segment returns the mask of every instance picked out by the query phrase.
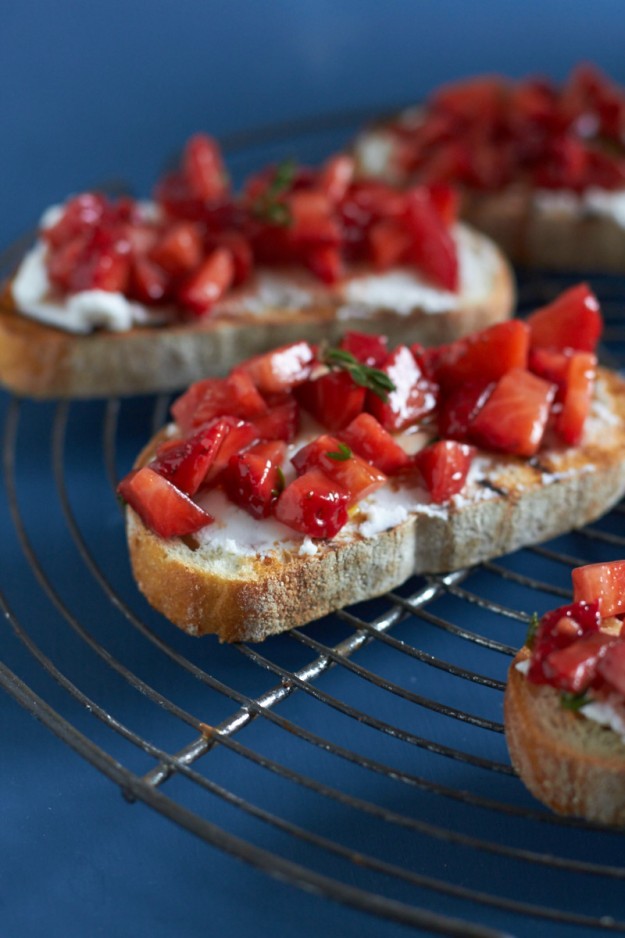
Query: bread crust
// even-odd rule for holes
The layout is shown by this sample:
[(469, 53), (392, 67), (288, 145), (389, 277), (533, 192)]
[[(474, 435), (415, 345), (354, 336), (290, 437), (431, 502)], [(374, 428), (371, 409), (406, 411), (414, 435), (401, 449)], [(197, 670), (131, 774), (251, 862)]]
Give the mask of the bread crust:
[(0, 383), (15, 393), (37, 398), (64, 397), (82, 398), (136, 394), (180, 389), (209, 374), (223, 375), (244, 358), (293, 341), (336, 341), (349, 329), (386, 334), (392, 342), (420, 342), (427, 345), (446, 343), (511, 316), (515, 299), (514, 276), (500, 250), (473, 231), (466, 236), (484, 245), (490, 260), (491, 280), (484, 296), (461, 299), (459, 306), (431, 314), (417, 307), (408, 314), (399, 314), (388, 308), (376, 308), (364, 317), (355, 312), (345, 315), (346, 302), (305, 273), (288, 275), (294, 286), (305, 286), (313, 301), (306, 308), (282, 307), (267, 308), (261, 316), (245, 310), (255, 287), (238, 288), (217, 306), (211, 315), (198, 322), (134, 328), (120, 333), (99, 330), (85, 336), (69, 333), (18, 314), (7, 287), (0, 299)]
[(561, 708), (558, 691), (549, 686), (531, 684), (517, 668), (517, 664), (528, 659), (530, 651), (524, 647), (516, 656), (510, 669), (504, 700), (505, 733), (513, 766), (534, 796), (560, 814), (584, 817), (591, 821), (620, 826), (625, 825), (625, 744), (615, 732), (575, 712)]
[[(260, 641), (267, 636), (303, 624), (346, 605), (383, 594), (417, 573), (440, 573), (459, 569), (555, 536), (599, 517), (625, 493), (625, 461), (621, 460), (625, 439), (625, 382), (615, 374), (600, 370), (605, 404), (618, 422), (585, 446), (542, 455), (532, 463), (515, 457), (490, 457), (483, 484), (475, 485), (470, 495), (456, 497), (446, 510), (412, 512), (403, 523), (366, 538), (355, 527), (347, 536), (319, 542), (316, 554), (303, 556), (294, 549), (277, 554), (219, 556), (206, 547), (196, 548), (180, 539), (163, 540), (148, 529), (132, 509), (127, 508), (127, 533), (132, 569), (139, 587), (151, 604), (179, 627), (194, 635), (217, 633), (222, 641)], [(154, 443), (140, 457), (139, 464), (147, 462)]]

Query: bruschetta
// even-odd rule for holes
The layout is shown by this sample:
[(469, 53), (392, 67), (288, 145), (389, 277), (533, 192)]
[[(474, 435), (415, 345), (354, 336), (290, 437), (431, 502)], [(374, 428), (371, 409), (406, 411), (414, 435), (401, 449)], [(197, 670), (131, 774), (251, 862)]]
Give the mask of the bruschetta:
[(497, 76), (483, 76), (440, 88), (420, 107), (414, 107), (364, 130), (356, 140), (355, 151), (361, 175), (401, 184), (442, 183), (458, 186), (462, 194), (461, 218), (494, 239), (514, 263), (526, 266), (583, 271), (625, 272), (625, 92), (590, 65), (577, 67), (562, 85), (535, 76), (517, 82)]
[(256, 640), (310, 621), (347, 604), (379, 595), (417, 573), (450, 571), (554, 536), (603, 514), (625, 491), (625, 383), (618, 375), (597, 367), (594, 351), (602, 323), (596, 297), (582, 284), (531, 315), (527, 321), (510, 320), (438, 348), (402, 344), (391, 349), (385, 337), (351, 332), (336, 346), (295, 343), (241, 362), (227, 378), (200, 380), (172, 404), (172, 422), (150, 442), (118, 487), (124, 503), (131, 563), (137, 583), (149, 602), (189, 634), (216, 633), (223, 641)]
[(625, 640), (622, 617), (625, 612), (625, 560), (587, 565), (573, 570), (574, 602), (549, 612), (532, 623), (526, 644), (516, 656), (511, 667), (504, 700), (506, 736), (513, 764), (525, 784), (536, 797), (558, 813), (584, 817), (591, 821), (620, 826), (625, 825)]
[(267, 168), (248, 180), (237, 196), (231, 191), (219, 150), (214, 140), (200, 134), (187, 143), (180, 168), (159, 180), (151, 203), (85, 192), (44, 213), (38, 238), (0, 298), (0, 383), (15, 392), (36, 397), (91, 397), (179, 389), (209, 373), (224, 374), (239, 359), (297, 339), (336, 341), (347, 329), (371, 330), (428, 344), (447, 341), (508, 317), (514, 305), (513, 277), (500, 251), (485, 237), (456, 221), (456, 199), (448, 187), (421, 187), (405, 193), (385, 184), (355, 182), (353, 159), (339, 155), (314, 171), (287, 162)]

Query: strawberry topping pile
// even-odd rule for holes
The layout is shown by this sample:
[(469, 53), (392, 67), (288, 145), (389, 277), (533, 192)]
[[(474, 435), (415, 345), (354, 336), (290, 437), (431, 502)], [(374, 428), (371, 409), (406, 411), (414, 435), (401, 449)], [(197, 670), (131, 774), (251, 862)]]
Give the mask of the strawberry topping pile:
[(379, 182), (356, 182), (352, 157), (334, 156), (318, 169), (303, 168), (289, 162), (269, 167), (247, 180), (240, 195), (233, 195), (217, 143), (201, 133), (188, 140), (179, 168), (161, 178), (154, 193), (157, 212), (146, 212), (130, 197), (113, 201), (94, 193), (84, 193), (68, 200), (58, 221), (40, 233), (47, 247), (46, 262), (52, 286), (63, 295), (95, 289), (120, 293), (147, 306), (168, 305), (188, 320), (206, 315), (229, 290), (249, 281), (256, 266), (300, 266), (331, 287), (361, 264), (380, 272), (402, 264), (413, 268), (438, 287), (453, 292), (459, 288), (458, 256), (451, 231), (457, 208), (454, 193), (446, 186), (419, 186), (403, 192)]
[[(625, 560), (586, 565), (573, 570), (574, 602), (549, 612), (531, 626), (528, 641), (531, 652), (528, 679), (533, 684), (548, 684), (561, 692), (563, 705), (575, 710), (592, 700), (619, 695), (625, 697), (625, 630), (620, 621), (625, 613)], [(608, 619), (612, 619), (609, 630), (605, 628)]]
[[(208, 378), (195, 383), (171, 405), (177, 432), (160, 444), (151, 462), (122, 479), (118, 491), (150, 528), (163, 537), (190, 534), (213, 520), (193, 499), (216, 486), (234, 503), (257, 519), (273, 516), (293, 530), (317, 538), (333, 537), (344, 525), (358, 503), (392, 478), (424, 487), (433, 502), (444, 503), (462, 490), (477, 448), (529, 459), (544, 445), (574, 445), (580, 442), (591, 402), (596, 368), (595, 348), (602, 326), (596, 297), (582, 284), (531, 315), (526, 322), (511, 320), (438, 348), (401, 345), (391, 350), (383, 336), (349, 332), (337, 347), (313, 346), (304, 340), (248, 359), (223, 378)], [(302, 411), (321, 425), (321, 433), (287, 458), (287, 446), (297, 439)], [(410, 456), (399, 442), (419, 429), (435, 440)]]
[(525, 182), (533, 187), (579, 191), (592, 187), (613, 190), (625, 187), (625, 93), (591, 65), (582, 65), (575, 69), (560, 88), (547, 80), (531, 78), (515, 82), (495, 76), (478, 78), (443, 87), (427, 102), (423, 115), (399, 120), (389, 127), (395, 138), (394, 167), (400, 174), (428, 182), (462, 185), (475, 190), (496, 191), (516, 182)]

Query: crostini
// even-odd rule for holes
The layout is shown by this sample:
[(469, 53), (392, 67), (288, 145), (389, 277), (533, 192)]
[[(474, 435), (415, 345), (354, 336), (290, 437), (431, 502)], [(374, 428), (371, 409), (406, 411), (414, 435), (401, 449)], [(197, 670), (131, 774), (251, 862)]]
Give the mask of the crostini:
[(179, 389), (209, 373), (224, 374), (241, 358), (296, 339), (336, 341), (349, 328), (386, 332), (391, 336), (429, 344), (447, 341), (508, 317), (514, 305), (514, 287), (509, 265), (491, 241), (456, 221), (456, 197), (448, 187), (419, 187), (403, 192), (385, 184), (354, 181), (354, 160), (341, 154), (314, 171), (287, 162), (265, 169), (248, 180), (239, 195), (231, 191), (219, 149), (213, 140), (200, 134), (188, 142), (179, 169), (160, 179), (152, 202), (108, 198), (86, 192), (45, 213), (37, 240), (0, 298), (0, 383), (15, 392), (36, 397), (91, 397)]
[(558, 813), (583, 817), (592, 821), (621, 826), (625, 824), (625, 636), (622, 619), (625, 609), (625, 561), (590, 564), (573, 570), (574, 602), (549, 612), (532, 623), (526, 644), (516, 656), (511, 666), (504, 699), (505, 731), (512, 762), (524, 783), (535, 796)]
[(118, 489), (127, 507), (127, 535), (134, 577), (148, 601), (189, 634), (217, 633), (223, 641), (256, 640), (309, 621), (348, 604), (381, 594), (416, 573), (450, 571), (553, 536), (603, 514), (625, 491), (625, 383), (618, 375), (597, 367), (594, 351), (602, 325), (596, 297), (582, 284), (531, 315), (527, 321), (511, 320), (440, 347), (389, 346), (385, 337), (351, 332), (336, 347), (297, 342), (243, 362), (224, 379), (208, 378), (194, 384), (172, 406), (173, 422), (149, 443)]
[(577, 67), (560, 86), (539, 77), (515, 81), (496, 76), (483, 76), (440, 88), (420, 107), (414, 107), (361, 132), (354, 148), (360, 172), (364, 175), (401, 184), (434, 183), (457, 185), (463, 195), (461, 217), (494, 239), (513, 262), (522, 265), (582, 271), (624, 272), (625, 264), (625, 91), (590, 65)]

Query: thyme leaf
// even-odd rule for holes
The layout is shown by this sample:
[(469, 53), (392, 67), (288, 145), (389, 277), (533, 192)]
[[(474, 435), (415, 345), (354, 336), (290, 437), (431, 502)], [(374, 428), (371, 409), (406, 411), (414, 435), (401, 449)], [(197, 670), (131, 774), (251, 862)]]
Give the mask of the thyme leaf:
[(538, 615), (535, 611), (531, 616), (528, 626), (525, 642), (526, 647), (532, 649), (540, 622)]
[(389, 392), (395, 391), (395, 385), (389, 376), (379, 369), (366, 365), (359, 361), (348, 351), (334, 347), (327, 347), (322, 352), (321, 359), (327, 366), (345, 370), (356, 384), (370, 390), (383, 401), (387, 400)]
[(351, 449), (343, 442), (339, 442), (338, 447), (338, 451), (332, 451), (325, 453), (328, 457), (336, 461), (345, 461), (351, 458), (353, 454)]
[(560, 697), (560, 702), (563, 709), (574, 711), (577, 711), (587, 704), (591, 702), (590, 696), (585, 692), (577, 693), (563, 692)]
[(285, 160), (277, 165), (272, 179), (263, 193), (259, 195), (252, 205), (252, 214), (259, 219), (281, 227), (289, 227), (292, 222), (292, 216), (289, 206), (279, 199), (290, 187), (294, 179), (297, 166), (295, 160)]

